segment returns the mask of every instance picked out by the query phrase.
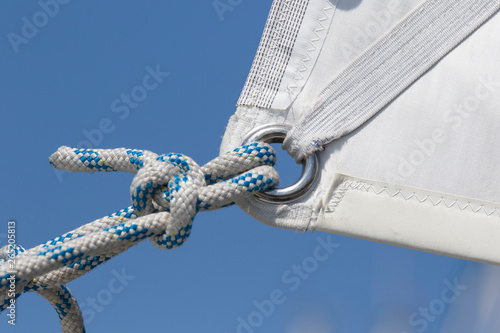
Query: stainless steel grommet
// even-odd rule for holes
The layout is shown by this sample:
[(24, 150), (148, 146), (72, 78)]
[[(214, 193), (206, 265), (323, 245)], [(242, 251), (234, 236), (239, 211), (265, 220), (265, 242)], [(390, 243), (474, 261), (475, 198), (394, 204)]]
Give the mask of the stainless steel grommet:
[[(302, 172), (300, 178), (293, 184), (287, 187), (279, 188), (264, 192), (259, 192), (255, 194), (258, 199), (269, 203), (276, 204), (294, 201), (306, 194), (313, 184), (317, 176), (318, 168), (318, 155), (315, 153), (302, 162)], [(288, 125), (268, 125), (270, 126), (261, 127), (249, 133), (247, 137), (243, 140), (243, 145), (258, 141), (263, 141), (269, 143), (282, 143), (288, 132), (292, 127)]]

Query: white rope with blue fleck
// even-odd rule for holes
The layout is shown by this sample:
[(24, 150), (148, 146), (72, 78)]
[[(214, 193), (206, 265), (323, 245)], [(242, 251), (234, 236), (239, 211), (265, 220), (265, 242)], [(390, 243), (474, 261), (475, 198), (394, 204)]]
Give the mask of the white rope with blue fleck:
[(123, 171), (135, 173), (130, 190), (133, 205), (94, 221), (28, 250), (18, 246), (15, 255), (15, 272), (8, 270), (8, 245), (0, 249), (0, 312), (6, 309), (10, 302), (7, 293), (10, 283), (15, 280), (16, 298), (24, 292), (35, 291), (51, 302), (58, 314), (63, 332), (85, 332), (82, 314), (75, 299), (64, 285), (148, 237), (157, 248), (173, 249), (183, 244), (190, 234), (194, 217), (198, 211), (213, 210), (231, 205), (258, 191), (265, 191), (277, 185), (280, 179), (273, 167), (275, 160), (275, 152), (269, 144), (259, 142), (239, 147), (218, 157), (200, 168), (191, 158), (181, 154), (158, 155), (149, 151), (120, 148), (116, 149), (84, 149), (61, 147), (50, 158), (51, 165), (56, 168), (74, 172)]

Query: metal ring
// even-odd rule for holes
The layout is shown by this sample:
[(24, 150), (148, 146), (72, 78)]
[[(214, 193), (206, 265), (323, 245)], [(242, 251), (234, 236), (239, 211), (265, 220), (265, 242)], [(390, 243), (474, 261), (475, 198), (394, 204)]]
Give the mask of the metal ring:
[[(293, 184), (287, 187), (279, 188), (264, 192), (259, 192), (255, 194), (258, 199), (265, 202), (274, 204), (294, 201), (306, 194), (313, 184), (317, 176), (318, 166), (318, 155), (315, 153), (307, 158), (302, 164), (302, 172), (300, 178)], [(282, 143), (291, 127), (288, 125), (271, 125), (259, 128), (254, 131), (250, 132), (243, 142), (243, 145), (258, 141), (263, 141), (269, 143)]]

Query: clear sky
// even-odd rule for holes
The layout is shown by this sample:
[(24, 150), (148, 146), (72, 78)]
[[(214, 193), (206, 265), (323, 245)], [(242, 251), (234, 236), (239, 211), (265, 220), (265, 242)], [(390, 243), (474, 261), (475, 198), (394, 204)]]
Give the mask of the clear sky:
[[(94, 147), (147, 149), (158, 153), (181, 152), (203, 164), (217, 155), (222, 136), (251, 65), (272, 0), (136, 1), (3, 0), (0, 5), (0, 25), (1, 175), (3, 190), (0, 214), (0, 245), (5, 245), (8, 219), (17, 220), (17, 242), (26, 247), (34, 246), (88, 222), (130, 205), (129, 186), (133, 176), (129, 174), (86, 174), (56, 173), (49, 165), (48, 157), (61, 145), (75, 146), (87, 140)], [(494, 314), (475, 311), (481, 306), (498, 307), (499, 289), (485, 289), (485, 278), (500, 274), (496, 267), (335, 235), (273, 229), (249, 217), (236, 206), (214, 212), (201, 213), (196, 217), (191, 236), (185, 245), (173, 251), (162, 251), (146, 241), (68, 285), (83, 310), (88, 332), (215, 332), (226, 333), (435, 332), (448, 332), (454, 324), (464, 322), (456, 332), (494, 332), (500, 327), (493, 323)], [(60, 332), (58, 317), (48, 302), (35, 293), (21, 295), (18, 301), (16, 327), (9, 326), (5, 312), (0, 315), (0, 332)], [(296, 177), (297, 169), (286, 166), (292, 159), (286, 159), (278, 169), (287, 183)], [(149, 90), (142, 89), (144, 77), (151, 71), (158, 72), (157, 83)], [(128, 102), (121, 97), (132, 92), (146, 91), (146, 95)], [(484, 325), (466, 328), (466, 320)]]

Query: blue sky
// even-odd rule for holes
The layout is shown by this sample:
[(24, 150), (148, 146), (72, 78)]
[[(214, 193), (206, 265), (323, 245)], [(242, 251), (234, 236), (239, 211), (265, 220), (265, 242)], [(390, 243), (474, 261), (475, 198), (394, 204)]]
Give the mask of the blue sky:
[[(227, 10), (218, 13), (212, 1), (59, 1), (56, 9), (54, 0), (30, 1), (4, 0), (0, 6), (0, 91), (2, 114), (0, 137), (3, 158), (0, 166), (3, 190), (0, 218), (0, 245), (5, 245), (8, 219), (17, 220), (17, 242), (26, 247), (34, 246), (83, 224), (130, 205), (129, 187), (133, 174), (85, 174), (57, 173), (49, 166), (48, 157), (61, 145), (74, 146), (88, 142), (94, 147), (147, 149), (157, 153), (178, 152), (186, 154), (202, 164), (216, 156), (226, 125), (249, 71), (272, 1), (220, 0)], [(68, 285), (83, 310), (88, 332), (284, 332), (288, 333), (365, 332), (442, 332), (454, 308), (472, 309), (481, 301), (480, 278), (485, 270), (499, 272), (490, 266), (336, 235), (273, 229), (252, 219), (236, 207), (197, 215), (189, 241), (174, 251), (162, 251), (146, 241)], [(5, 313), (0, 315), (0, 332), (60, 332), (57, 315), (47, 301), (32, 292), (18, 299), (17, 326), (8, 325)], [(440, 301), (444, 290), (457, 282), (468, 287), (450, 303)], [(277, 165), (284, 182), (290, 182), (296, 177), (297, 168)], [(156, 82), (151, 81), (148, 90), (137, 88), (152, 71), (158, 73)], [(134, 91), (147, 91), (137, 102), (123, 99)], [(431, 306), (439, 314), (425, 316), (418, 311)], [(479, 317), (471, 312), (471, 322)], [(44, 8), (52, 15), (40, 14)]]

